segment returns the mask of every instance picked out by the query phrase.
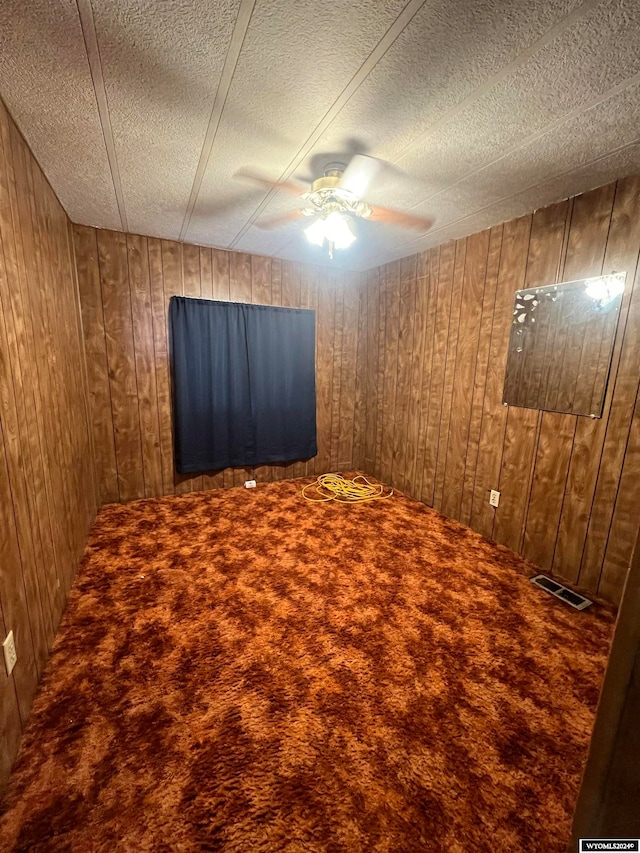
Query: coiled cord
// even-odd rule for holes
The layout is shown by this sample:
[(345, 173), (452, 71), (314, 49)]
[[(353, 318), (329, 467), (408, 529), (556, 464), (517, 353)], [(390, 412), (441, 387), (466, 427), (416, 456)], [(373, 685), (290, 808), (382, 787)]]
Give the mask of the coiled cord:
[[(386, 494), (384, 486), (370, 483), (364, 475), (358, 475), (350, 480), (339, 474), (325, 474), (318, 477), (315, 482), (305, 486), (301, 492), (304, 499), (310, 502), (322, 502), (335, 501), (348, 503), (367, 502), (391, 497), (393, 493), (391, 489)], [(315, 496), (308, 496), (307, 491), (315, 488)]]

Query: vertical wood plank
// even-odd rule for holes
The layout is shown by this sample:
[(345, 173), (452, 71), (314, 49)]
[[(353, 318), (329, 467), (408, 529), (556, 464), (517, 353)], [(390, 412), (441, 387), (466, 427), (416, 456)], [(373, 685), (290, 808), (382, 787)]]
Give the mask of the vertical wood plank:
[[(0, 546), (0, 577), (4, 591), (6, 616), (9, 626), (20, 633), (16, 638), (16, 647), (20, 661), (19, 645), (25, 656), (23, 668), (15, 677), (22, 718), (25, 722), (47, 651), (46, 627), (39, 591), (36, 585), (36, 567), (29, 526), (30, 522), (23, 471), (24, 459), (12, 375), (13, 367), (8, 358), (8, 346), (4, 315), (0, 319), (0, 405), (3, 417), (0, 426), (3, 455), (0, 461), (0, 500), (3, 506)], [(0, 310), (4, 306), (0, 300)]]
[(340, 403), (342, 374), (341, 370), (344, 333), (344, 281), (340, 273), (334, 273), (331, 278), (331, 282), (335, 301), (333, 331), (333, 343), (332, 348), (333, 358), (332, 381), (330, 440), (330, 468), (333, 473), (338, 470), (340, 433), (342, 429)]
[(532, 217), (524, 217), (504, 225), (500, 260), (485, 389), (480, 439), (471, 518), (471, 526), (486, 536), (491, 537), (493, 533), (494, 511), (488, 501), (488, 490), (498, 486), (506, 422), (506, 409), (502, 404), (502, 396), (508, 343), (513, 307), (513, 298), (522, 274), (522, 256), (528, 246)]
[[(14, 677), (7, 676), (3, 671), (0, 675), (0, 730), (3, 734), (0, 752), (0, 797), (4, 797), (11, 768), (17, 754), (22, 731)], [(5, 637), (8, 632), (3, 616), (0, 597), (0, 627)]]
[(53, 610), (53, 622), (55, 628), (63, 610), (75, 565), (75, 541), (72, 505), (73, 478), (67, 476), (66, 465), (70, 464), (66, 437), (68, 420), (65, 410), (67, 389), (64, 372), (56, 370), (56, 364), (67, 361), (67, 355), (63, 350), (59, 321), (52, 308), (52, 301), (66, 305), (63, 271), (57, 269), (52, 259), (52, 240), (49, 231), (53, 226), (46, 195), (48, 188), (43, 186), (42, 175), (31, 157), (28, 179), (28, 192), (31, 203), (31, 221), (34, 235), (35, 261), (38, 277), (30, 291), (30, 310), (34, 333), (36, 368), (38, 373), (40, 394), (36, 398), (41, 450), (45, 466), (45, 485), (49, 510), (49, 522), (54, 548), (55, 580)]
[(165, 357), (161, 359), (164, 375), (162, 382), (162, 400), (161, 435), (163, 428), (162, 418), (164, 418), (164, 426), (166, 446), (166, 468), (163, 463), (163, 475), (165, 494), (177, 494), (184, 490), (189, 490), (175, 470), (174, 451), (173, 404), (173, 379), (171, 365), (170, 343), (168, 321), (169, 305), (172, 295), (184, 295), (182, 253), (183, 245), (173, 241), (161, 240), (162, 276), (163, 291), (162, 322), (160, 329), (163, 340), (161, 346)]
[[(230, 298), (231, 302), (251, 303), (251, 256), (245, 253), (231, 252), (229, 256)], [(237, 467), (225, 474), (225, 486), (230, 478), (234, 486), (242, 485), (248, 479), (253, 478), (253, 469)]]
[(435, 505), (436, 486), (443, 407), (449, 326), (453, 285), (453, 276), (456, 248), (455, 242), (440, 248), (437, 277), (437, 311), (435, 321), (435, 331), (432, 362), (432, 375), (429, 400), (429, 410), (427, 426), (425, 461), (423, 476), (422, 495), (423, 501), (431, 506)]
[(212, 292), (213, 298), (227, 301), (231, 299), (230, 292), (230, 267), (229, 252), (222, 250), (212, 249), (212, 261), (213, 287)]
[[(213, 249), (212, 254), (213, 276), (213, 298), (227, 301), (231, 300), (230, 285), (230, 253), (223, 250)], [(214, 473), (214, 481), (218, 487), (229, 487), (233, 485), (233, 469), (226, 469), (228, 470)]]
[[(640, 338), (640, 288), (638, 284), (638, 261), (633, 265), (632, 254), (640, 245), (640, 176), (619, 181), (607, 249), (606, 268), (627, 270), (626, 291), (630, 302), (626, 318), (621, 316), (616, 339), (616, 347), (620, 339), (620, 358), (617, 376), (610, 380), (607, 394), (611, 393), (611, 403), (595, 490), (589, 517), (589, 522), (579, 579), (580, 585), (588, 589), (597, 589), (602, 568), (618, 491), (640, 378), (640, 348), (637, 343)], [(622, 503), (635, 498), (622, 491)], [(617, 258), (611, 249), (618, 245), (621, 256)], [(625, 516), (631, 518), (627, 510), (622, 510)]]
[(255, 304), (268, 305), (272, 304), (271, 275), (271, 258), (259, 256), (251, 256), (251, 301)]
[(251, 302), (251, 256), (245, 253), (231, 252), (229, 256), (230, 297), (231, 301), (249, 303)]
[[(308, 307), (315, 312), (315, 362), (316, 384), (316, 418), (318, 438), (318, 447), (320, 447), (320, 435), (321, 425), (318, 415), (320, 406), (319, 397), (322, 387), (322, 378), (319, 359), (319, 294), (320, 272), (317, 268), (305, 267), (304, 272), (308, 303)], [(306, 461), (306, 476), (316, 476), (324, 472), (320, 467), (319, 456), (317, 455)], [(286, 262), (281, 262), (280, 297), (282, 304), (284, 304), (284, 290), (285, 268)], [(277, 476), (281, 479), (285, 476), (284, 468), (280, 466), (280, 470)]]
[[(280, 302), (283, 307), (288, 307), (295, 308), (300, 307), (301, 293), (301, 286), (302, 268), (300, 264), (289, 261), (283, 261), (281, 265), (280, 286)], [(296, 476), (293, 471), (301, 471), (300, 467), (296, 468), (296, 463), (289, 463), (289, 464), (278, 466), (279, 470), (278, 474), (281, 478), (286, 479)], [(318, 369), (316, 365), (316, 384), (318, 381)]]
[(366, 471), (377, 475), (376, 466), (376, 447), (377, 427), (379, 415), (378, 384), (380, 345), (379, 347), (380, 324), (379, 297), (380, 299), (379, 273), (376, 269), (365, 274), (363, 289), (363, 309), (366, 313), (366, 330), (364, 375), (365, 391), (365, 416), (364, 459), (363, 463)]
[[(214, 283), (213, 250), (205, 247), (200, 247), (200, 285), (202, 298), (212, 300), (214, 297)], [(202, 474), (202, 486), (205, 490), (221, 488), (223, 484), (223, 473), (210, 471)]]
[[(440, 425), (438, 439), (433, 506), (438, 510), (442, 509), (445, 484), (446, 463), (453, 392), (454, 376), (456, 354), (465, 258), (466, 254), (466, 239), (456, 241), (454, 248), (454, 255), (453, 266), (451, 270), (451, 280), (446, 285), (451, 294), (447, 327), (446, 349), (445, 353)], [(443, 272), (441, 267), (441, 281)]]
[(597, 589), (598, 594), (617, 605), (621, 598), (630, 562), (630, 551), (633, 552), (633, 544), (629, 547), (629, 540), (638, 529), (638, 518), (640, 514), (638, 510), (637, 486), (640, 475), (640, 394), (637, 399), (627, 445), (623, 467), (620, 478), (618, 495), (616, 500), (600, 578)]
[(337, 468), (341, 471), (358, 466), (356, 462), (355, 435), (354, 429), (356, 414), (356, 388), (359, 288), (359, 275), (342, 273), (343, 283), (342, 291), (343, 307), (343, 326), (342, 347), (340, 363), (341, 377), (340, 386), (341, 392), (337, 402), (340, 409)]
[(431, 249), (426, 260), (428, 268), (428, 299), (427, 303), (425, 352), (421, 370), (422, 377), (420, 384), (420, 421), (416, 467), (416, 479), (415, 494), (420, 500), (432, 505), (435, 480), (435, 466), (437, 454), (437, 446), (432, 443), (434, 435), (433, 428), (433, 413), (431, 407), (433, 401), (435, 407), (437, 395), (436, 387), (441, 375), (437, 362), (436, 342), (437, 332), (439, 269), (440, 261), (440, 248)]
[(423, 375), (425, 371), (425, 359), (428, 310), (429, 304), (429, 252), (424, 252), (417, 255), (416, 262), (415, 276), (411, 284), (414, 294), (413, 343), (410, 355), (410, 392), (407, 434), (406, 469), (406, 488), (409, 495), (417, 499), (420, 497), (422, 459), (420, 441), (424, 431), (421, 420), (422, 414), (421, 401), (423, 393)]
[(401, 261), (398, 291), (399, 306), (397, 364), (396, 400), (393, 430), (392, 469), (392, 485), (407, 494), (410, 490), (407, 474), (407, 435), (409, 430), (411, 389), (410, 385), (414, 343), (414, 334), (417, 256), (413, 255)]
[(385, 311), (385, 332), (384, 345), (385, 349), (384, 380), (382, 411), (382, 429), (380, 455), (380, 475), (384, 483), (391, 484), (393, 475), (393, 460), (394, 422), (397, 386), (399, 323), (399, 308), (400, 262), (392, 262), (386, 266), (384, 279)]
[[(42, 250), (34, 224), (33, 211), (36, 200), (33, 185), (31, 169), (33, 158), (21, 139), (20, 151), (6, 147), (7, 123), (0, 104), (0, 120), (3, 126), (0, 145), (0, 151), (4, 150), (4, 163), (0, 152), (0, 292), (3, 305), (11, 305), (19, 321), (13, 325), (22, 332), (19, 348), (19, 364), (15, 364), (14, 385), (23, 388), (24, 418), (22, 441), (26, 437), (29, 447), (31, 467), (27, 476), (26, 495), (34, 533), (37, 581), (39, 587), (46, 636), (36, 641), (38, 667), (40, 671), (55, 632), (65, 600), (61, 579), (65, 573), (61, 561), (68, 551), (67, 528), (56, 515), (53, 497), (53, 480), (62, 472), (52, 439), (55, 432), (51, 427), (46, 431), (43, 409), (52, 386), (40, 379), (44, 363), (49, 366), (50, 352), (45, 351), (43, 341), (48, 331), (41, 324), (41, 315), (38, 310), (43, 284), (40, 268), (42, 261)], [(95, 496), (89, 499), (87, 513), (95, 512)], [(12, 495), (14, 502), (24, 500), (24, 492), (17, 491)], [(53, 416), (52, 406), (46, 406), (48, 424)], [(84, 473), (92, 466), (92, 457), (85, 460)], [(60, 300), (65, 301), (64, 287), (60, 287)], [(4, 415), (10, 422), (11, 410)], [(21, 265), (22, 274), (18, 274), (17, 264)], [(0, 368), (7, 381), (6, 369)], [(7, 325), (11, 329), (11, 320), (7, 317)], [(19, 173), (20, 180), (15, 180), (15, 173)], [(10, 167), (13, 157), (15, 170)]]
[[(271, 286), (271, 259), (266, 257), (258, 256), (251, 256), (251, 301), (255, 304), (266, 305), (271, 304), (272, 293)], [(272, 477), (272, 466), (264, 465), (259, 467), (253, 472), (254, 478), (260, 481), (270, 481)]]
[(366, 275), (362, 274), (358, 277), (357, 286), (357, 309), (356, 350), (356, 362), (354, 388), (354, 418), (353, 441), (353, 467), (360, 472), (366, 466), (365, 459), (367, 407), (366, 385), (368, 326), (367, 307), (367, 288)]
[(114, 502), (119, 499), (114, 429), (113, 425), (102, 295), (97, 248), (97, 232), (91, 228), (74, 225), (74, 245), (80, 292), (89, 388), (89, 393), (96, 459), (96, 479), (99, 504)]
[[(513, 407), (508, 407), (503, 454), (498, 488), (501, 492), (500, 505), (495, 514), (494, 539), (516, 551), (520, 550), (523, 537), (527, 507), (529, 500), (529, 488), (539, 430), (540, 414), (535, 410)], [(523, 286), (529, 288), (547, 285), (557, 280), (562, 255), (563, 239), (569, 207), (566, 201), (538, 211), (533, 217), (525, 277)]]
[(212, 250), (205, 247), (199, 247), (200, 286), (201, 297), (209, 300), (213, 300), (213, 269)]
[[(310, 308), (309, 276), (308, 267), (302, 263), (300, 266), (300, 286), (298, 307), (308, 309)], [(308, 464), (308, 460), (295, 461), (292, 470), (292, 477), (302, 477), (306, 475)], [(274, 297), (273, 285), (272, 287), (272, 300)], [(280, 272), (280, 291), (281, 289), (281, 270)], [(272, 466), (272, 472), (274, 467), (278, 466)]]
[[(183, 296), (193, 298), (201, 298), (200, 250), (198, 246), (183, 244), (181, 248)], [(175, 473), (175, 485), (176, 495), (196, 491), (201, 491), (203, 487), (203, 475), (183, 474)]]
[(442, 509), (447, 516), (460, 520), (461, 516), (465, 467), (470, 427), (475, 371), (477, 360), (486, 268), (489, 246), (489, 231), (483, 231), (467, 239), (457, 344), (451, 412), (445, 470), (445, 487)]
[[(331, 417), (333, 385), (333, 332), (335, 317), (335, 289), (329, 275), (324, 273), (318, 277), (317, 345), (316, 350), (316, 358), (318, 453), (316, 459), (316, 474), (328, 473), (331, 466)], [(289, 264), (283, 264), (283, 290), (285, 281), (284, 268)]]
[(130, 293), (129, 289), (126, 236), (117, 232), (100, 230), (98, 234), (98, 256), (102, 288), (106, 340), (118, 475), (119, 497), (121, 501), (133, 500), (144, 493), (143, 470), (133, 336)]
[[(15, 512), (17, 506), (14, 502), (9, 481), (9, 472), (5, 447), (4, 425), (0, 425), (0, 522), (3, 535), (0, 539), (0, 584), (1, 596), (0, 600), (5, 624), (8, 630), (13, 630), (17, 659), (11, 678), (14, 683), (22, 726), (26, 723), (31, 705), (38, 684), (38, 674), (28, 602), (23, 582), (21, 557), (18, 541)], [(3, 742), (1, 751), (8, 749)]]
[(460, 516), (460, 520), (464, 523), (470, 525), (477, 466), (488, 364), (498, 276), (502, 244), (503, 226), (497, 226), (490, 230), (488, 253), (483, 294), (478, 346), (474, 379), (469, 430)]
[(136, 374), (143, 468), (144, 492), (145, 497), (157, 497), (163, 495), (162, 470), (160, 448), (160, 431), (158, 413), (152, 307), (147, 239), (136, 235), (127, 235), (127, 246)]
[(158, 416), (160, 436), (160, 458), (162, 473), (163, 495), (173, 494), (174, 488), (173, 457), (173, 439), (169, 375), (169, 363), (167, 329), (167, 318), (165, 306), (163, 257), (162, 241), (154, 238), (148, 238), (148, 251), (152, 308)]

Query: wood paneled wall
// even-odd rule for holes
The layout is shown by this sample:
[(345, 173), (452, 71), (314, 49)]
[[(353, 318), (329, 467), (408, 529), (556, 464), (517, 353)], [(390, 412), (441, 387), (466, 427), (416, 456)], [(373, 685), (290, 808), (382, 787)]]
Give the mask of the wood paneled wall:
[[(355, 375), (359, 276), (291, 262), (74, 225), (74, 240), (82, 307), (95, 447), (99, 504), (238, 485), (254, 475), (261, 482), (349, 468), (353, 465)], [(172, 294), (236, 301), (309, 308), (316, 310), (316, 348), (318, 455), (310, 461), (283, 466), (263, 466), (254, 470), (232, 469), (195, 476), (180, 476), (174, 471), (171, 401), (171, 383), (167, 333), (168, 302)]]
[(78, 296), (68, 218), (1, 102), (0, 106), (0, 642), (11, 629), (15, 638), (18, 660), (11, 676), (7, 677), (3, 659), (0, 663), (0, 793), (6, 780), (37, 688), (96, 509), (94, 477), (88, 413), (87, 388)]
[[(640, 376), (640, 287), (636, 278), (640, 241), (640, 177), (626, 179), (474, 235), (369, 271), (361, 294), (356, 392), (358, 417), (355, 464), (530, 559), (535, 564), (604, 599), (618, 603), (640, 520), (640, 404), (637, 399)], [(627, 284), (615, 341), (612, 369), (601, 420), (502, 406), (502, 393), (515, 290), (615, 271), (627, 271)], [(487, 502), (490, 488), (501, 490), (500, 507), (496, 511)]]

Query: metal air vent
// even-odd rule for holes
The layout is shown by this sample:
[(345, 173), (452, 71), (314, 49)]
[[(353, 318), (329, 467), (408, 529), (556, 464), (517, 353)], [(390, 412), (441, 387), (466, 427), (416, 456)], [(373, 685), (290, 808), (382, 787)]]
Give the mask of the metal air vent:
[(592, 601), (544, 575), (538, 575), (531, 578), (530, 581), (576, 609), (583, 610), (593, 603)]

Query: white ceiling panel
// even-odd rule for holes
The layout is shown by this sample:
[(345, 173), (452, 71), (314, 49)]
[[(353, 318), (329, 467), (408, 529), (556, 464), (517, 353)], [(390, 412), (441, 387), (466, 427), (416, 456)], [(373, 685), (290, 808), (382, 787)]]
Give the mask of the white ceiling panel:
[[(637, 83), (640, 72), (640, 52), (637, 47), (640, 28), (640, 4), (636, 4), (627, 16), (620, 7), (614, 16), (612, 9), (599, 6), (559, 34), (486, 92), (429, 135), (424, 142), (398, 159), (402, 168), (438, 191), (465, 180), (467, 175), (545, 133), (552, 127), (586, 111), (596, 110), (619, 89)], [(603, 62), (599, 45), (604, 35), (607, 44), (616, 44), (616, 62)], [(404, 198), (409, 207), (425, 199), (423, 186), (415, 186)]]
[(118, 229), (122, 227), (120, 218), (77, 7), (75, 0), (60, 0), (54, 3), (49, 0), (3, 0), (0, 4), (0, 94), (41, 165), (64, 207), (72, 218), (79, 222), (99, 224), (103, 227)]
[[(622, 170), (626, 175), (640, 172), (640, 141), (608, 155), (596, 162), (573, 170), (565, 175), (550, 179), (532, 189), (496, 203), (489, 208), (468, 215), (438, 231), (436, 240), (432, 240), (432, 245), (438, 245), (484, 229), (493, 224), (499, 224), (523, 215), (562, 199), (587, 191), (610, 181), (612, 173)], [(403, 257), (411, 253), (429, 248), (428, 241), (418, 240), (394, 252), (386, 253), (383, 262)]]
[(477, 3), (455, 2), (426, 3), (373, 70), (329, 129), (327, 135), (335, 147), (355, 133), (372, 154), (395, 161), (409, 145), (444, 117), (513, 63), (550, 29), (566, 25), (565, 18), (579, 4), (574, 0), (544, 4), (515, 0), (483, 0)]
[[(620, 163), (623, 174), (629, 174), (629, 160), (624, 150), (640, 140), (640, 79), (635, 86), (628, 88), (605, 103), (562, 124), (529, 144), (508, 154), (454, 186), (420, 205), (418, 210), (427, 209), (435, 216), (436, 222), (431, 232), (421, 238), (413, 238), (401, 233), (388, 231), (377, 240), (378, 248), (375, 257), (390, 255), (401, 258), (413, 245), (423, 249), (441, 243), (444, 235), (450, 240), (450, 226), (460, 221), (467, 222), (470, 214), (478, 212), (482, 229), (517, 215), (509, 205), (512, 199), (518, 201), (517, 209), (521, 210), (521, 198), (534, 198), (540, 186), (540, 199), (522, 213), (549, 203), (547, 187), (558, 186), (558, 193), (551, 202), (575, 193), (565, 190), (573, 178), (580, 181), (578, 193), (614, 179), (618, 173), (616, 163)], [(584, 178), (593, 168), (593, 179), (585, 185)], [(473, 233), (463, 229), (462, 233)]]
[(239, 7), (240, 0), (218, 0), (212, 3), (195, 4), (187, 0), (159, 3), (155, 0), (137, 0), (137, 2), (93, 4), (95, 24), (129, 230), (147, 233), (153, 228), (163, 235), (178, 238), (185, 211)]
[(640, 169), (637, 143), (640, 124), (640, 4), (635, 0), (407, 0), (348, 2), (344, 0), (180, 0), (159, 3), (152, 0), (5, 0), (0, 6), (0, 92), (73, 221), (305, 261), (329, 262), (324, 252), (308, 245), (301, 231), (308, 219), (267, 231), (253, 224), (259, 217), (302, 206), (297, 197), (235, 180), (237, 169), (252, 165), (278, 180), (319, 177), (328, 161), (368, 152), (402, 168), (404, 175), (371, 193), (372, 202), (436, 218), (429, 234), (359, 221), (357, 242), (334, 259), (334, 266), (363, 269), (477, 230)]
[[(186, 234), (187, 241), (206, 242), (214, 231), (226, 246), (233, 242), (257, 206), (254, 199), (247, 198), (246, 185), (234, 179), (235, 172), (242, 166), (258, 167), (278, 178), (311, 137), (347, 84), (366, 60), (404, 6), (401, 0), (383, 4), (373, 0), (352, 4), (349, 0), (320, 4), (315, 0), (273, 0), (256, 4), (197, 203)], [(217, 201), (224, 206), (216, 215)]]

